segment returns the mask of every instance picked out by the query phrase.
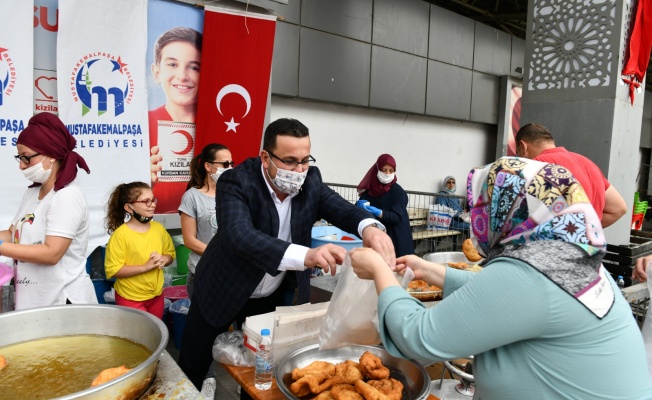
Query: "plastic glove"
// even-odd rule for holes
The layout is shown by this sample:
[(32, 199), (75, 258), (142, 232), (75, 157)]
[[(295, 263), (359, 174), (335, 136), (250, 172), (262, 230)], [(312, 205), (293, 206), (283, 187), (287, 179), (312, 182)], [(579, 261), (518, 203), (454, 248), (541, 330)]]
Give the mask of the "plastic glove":
[(365, 209), (366, 209), (366, 206), (369, 202), (367, 200), (359, 199), (361, 200), (356, 201), (355, 205), (358, 207)]
[(379, 217), (381, 213), (381, 209), (368, 205), (364, 207), (364, 208), (376, 217)]

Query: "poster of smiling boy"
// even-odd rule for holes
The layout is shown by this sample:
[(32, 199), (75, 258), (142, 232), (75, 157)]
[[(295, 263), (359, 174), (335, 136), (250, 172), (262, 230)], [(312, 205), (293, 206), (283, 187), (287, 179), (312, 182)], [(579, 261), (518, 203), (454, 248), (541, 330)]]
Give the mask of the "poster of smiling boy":
[(151, 180), (154, 196), (158, 198), (157, 214), (176, 213), (189, 178), (189, 163), (194, 153), (195, 135), (195, 126), (201, 59), (202, 35), (204, 14), (201, 8), (160, 0), (149, 0), (148, 5), (148, 48), (146, 62), (152, 67), (148, 74), (149, 130), (150, 166)]

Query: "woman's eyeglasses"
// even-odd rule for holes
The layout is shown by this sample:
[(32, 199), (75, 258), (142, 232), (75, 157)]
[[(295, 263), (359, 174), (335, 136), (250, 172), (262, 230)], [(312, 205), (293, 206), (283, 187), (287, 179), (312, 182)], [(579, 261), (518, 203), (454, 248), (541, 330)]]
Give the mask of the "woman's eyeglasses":
[(19, 163), (21, 162), (25, 164), (29, 164), (31, 161), (31, 159), (42, 154), (38, 153), (36, 153), (30, 156), (19, 155), (15, 155), (14, 157)]
[(235, 163), (232, 161), (227, 161), (221, 162), (216, 161), (212, 162), (207, 162), (212, 165), (215, 164), (221, 165), (222, 167), (226, 169), (230, 167), (234, 167)]
[(138, 200), (132, 202), (135, 203), (143, 203), (148, 207), (150, 207), (157, 204), (158, 200), (155, 196), (154, 198), (150, 199)]

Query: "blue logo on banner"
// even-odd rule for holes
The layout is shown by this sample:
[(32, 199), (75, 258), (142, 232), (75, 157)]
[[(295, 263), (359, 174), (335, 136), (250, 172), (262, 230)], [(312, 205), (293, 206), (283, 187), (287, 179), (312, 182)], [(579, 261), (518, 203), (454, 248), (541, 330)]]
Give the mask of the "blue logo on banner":
[(16, 71), (11, 58), (8, 52), (8, 49), (0, 47), (0, 106), (4, 105), (4, 95), (10, 96), (12, 92), (15, 87), (16, 81)]
[(122, 62), (119, 56), (116, 61), (114, 56), (95, 53), (84, 57), (77, 65), (73, 95), (74, 100), (82, 102), (82, 117), (92, 110), (97, 110), (99, 116), (113, 109), (115, 117), (125, 112), (125, 104), (129, 104), (133, 98), (134, 88), (133, 80), (127, 68), (127, 64)]

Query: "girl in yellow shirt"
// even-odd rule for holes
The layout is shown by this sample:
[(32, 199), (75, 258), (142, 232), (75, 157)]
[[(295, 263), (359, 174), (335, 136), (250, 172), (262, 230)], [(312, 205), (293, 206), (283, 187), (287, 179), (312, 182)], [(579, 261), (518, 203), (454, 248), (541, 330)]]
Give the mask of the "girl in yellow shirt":
[(117, 278), (114, 286), (115, 292), (116, 304), (143, 310), (162, 318), (164, 309), (164, 300), (162, 295), (164, 276), (162, 269), (173, 261), (175, 254), (172, 239), (162, 224), (152, 220), (157, 202), (149, 185), (141, 181), (118, 185), (110, 196), (106, 219), (108, 232), (111, 236), (106, 249), (105, 269), (107, 278)]

